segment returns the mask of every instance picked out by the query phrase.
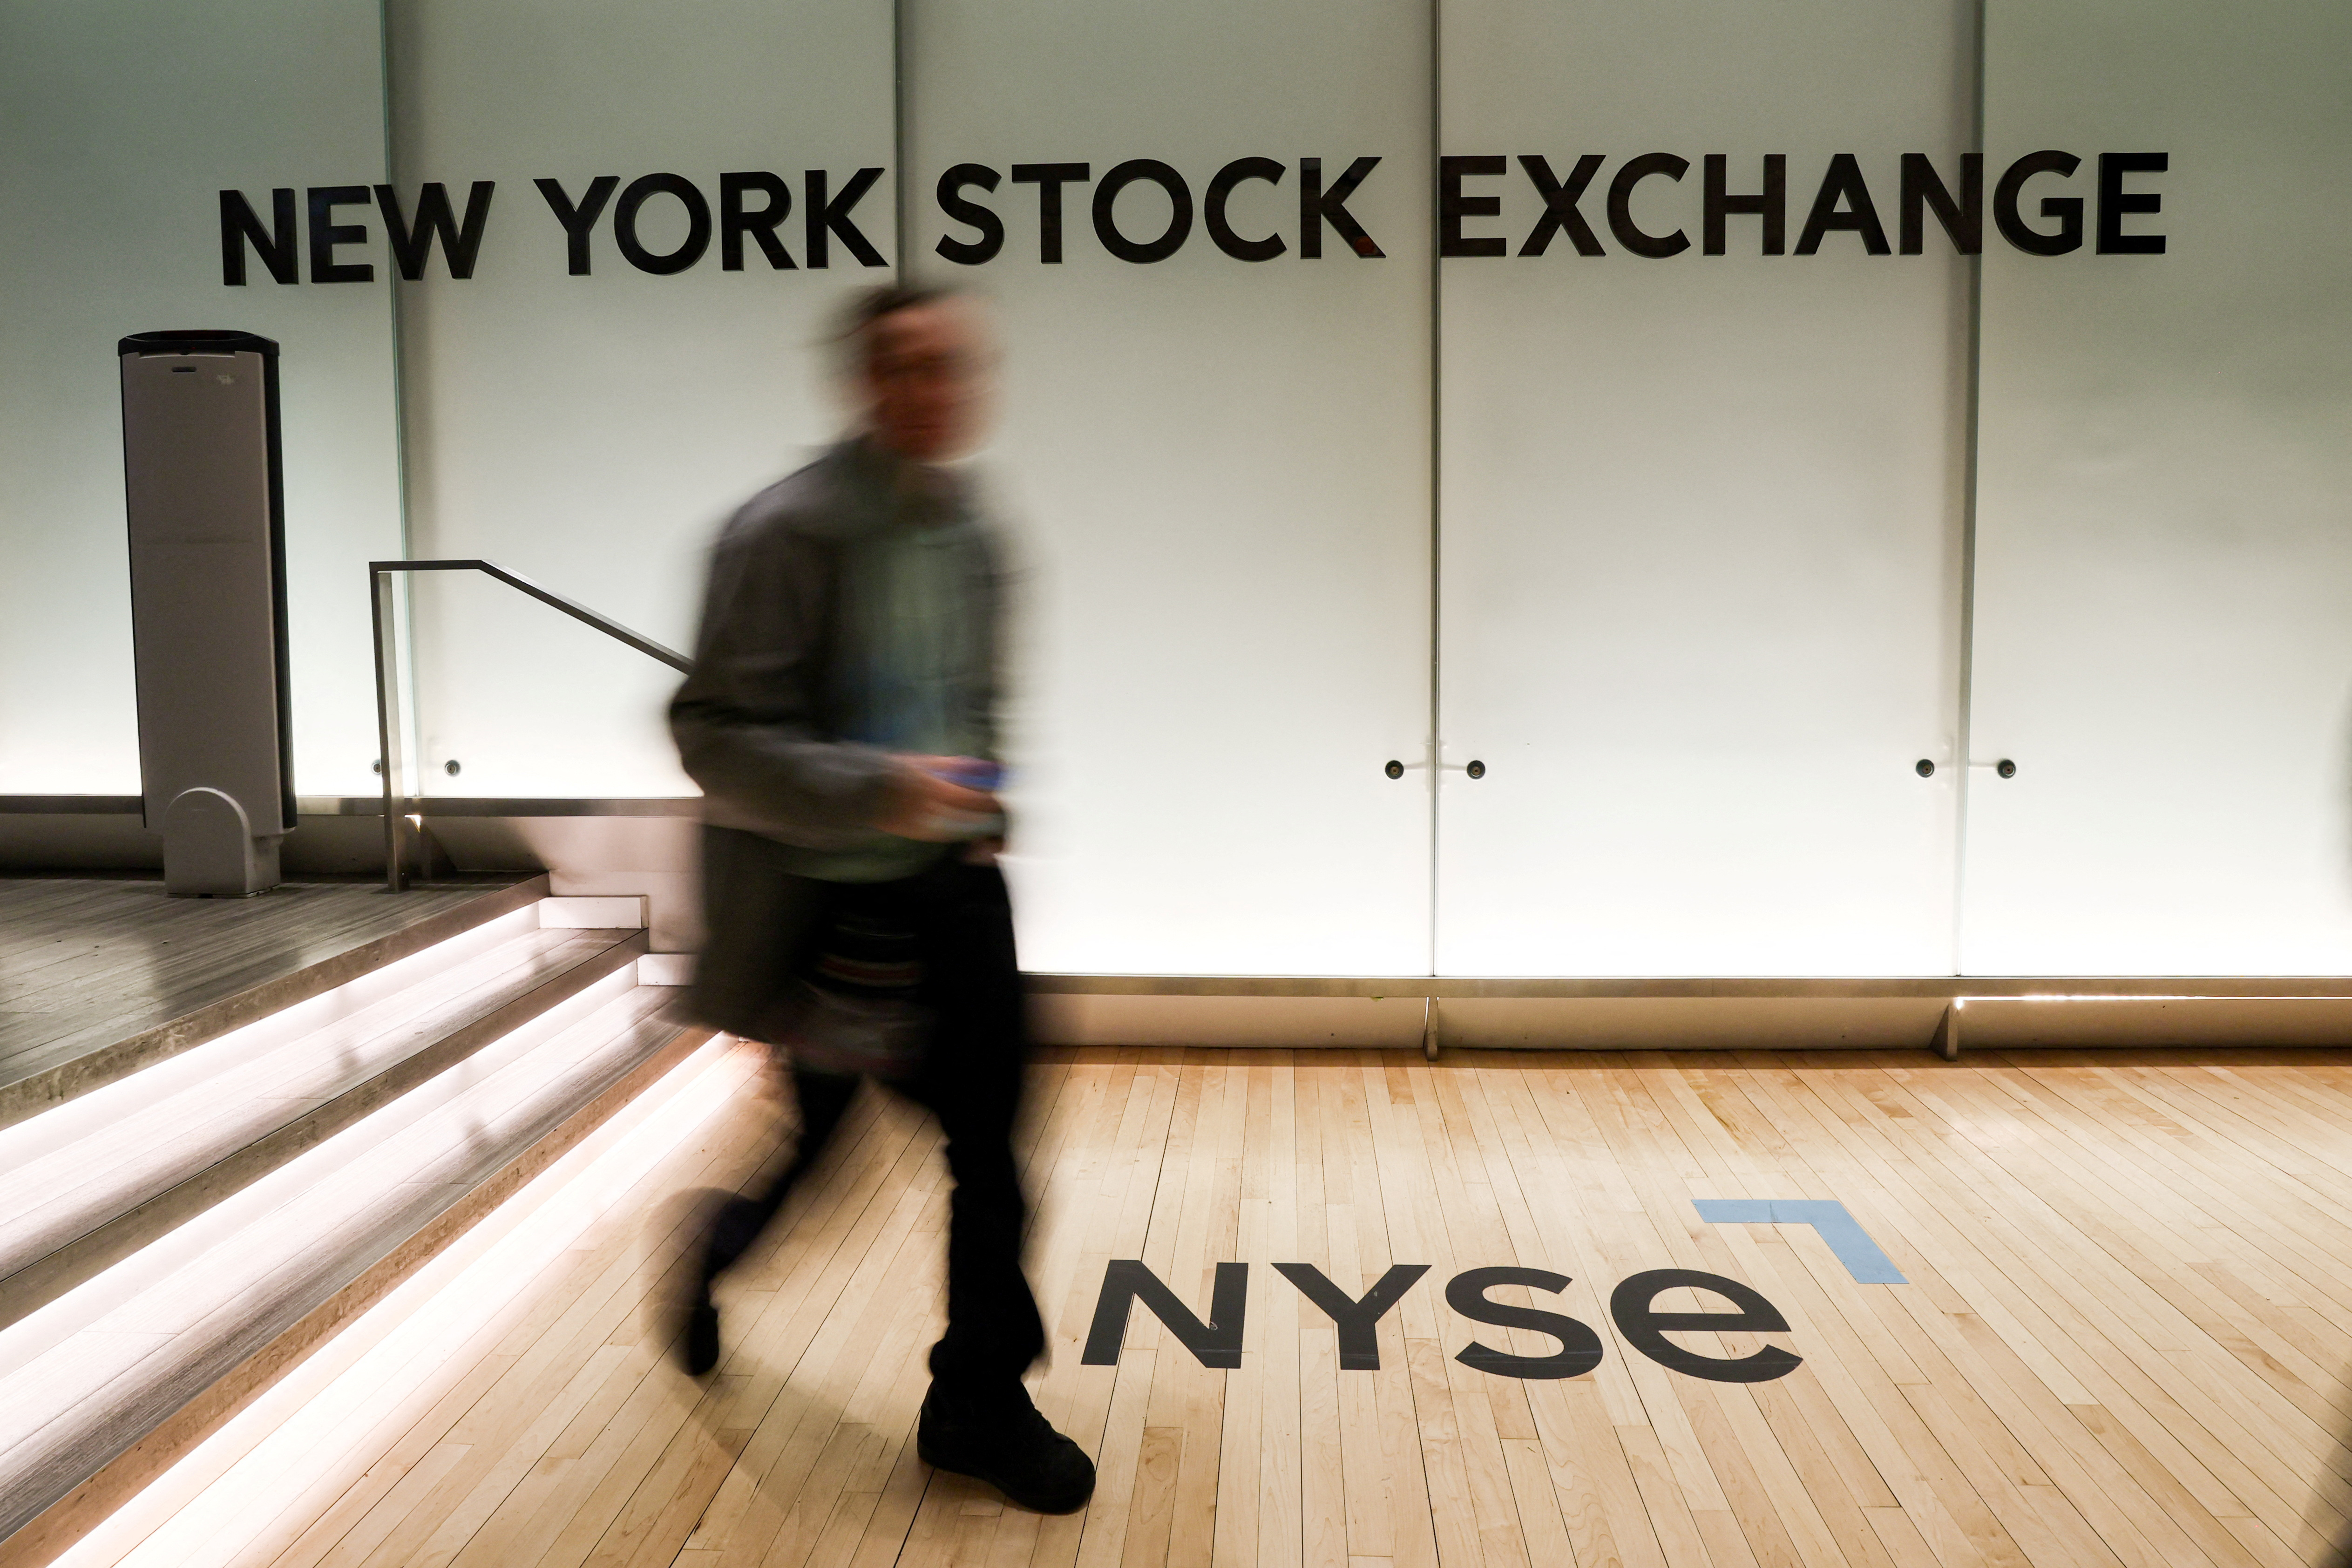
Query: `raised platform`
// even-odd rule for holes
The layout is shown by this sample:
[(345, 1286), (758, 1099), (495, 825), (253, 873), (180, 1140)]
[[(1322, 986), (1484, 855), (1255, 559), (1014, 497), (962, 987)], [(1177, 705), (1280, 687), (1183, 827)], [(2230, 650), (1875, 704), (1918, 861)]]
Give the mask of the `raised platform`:
[(387, 895), (375, 883), (289, 883), (250, 900), (173, 899), (158, 880), (50, 878), (0, 879), (0, 1127), (105, 1084), (545, 895), (546, 878), (517, 875)]

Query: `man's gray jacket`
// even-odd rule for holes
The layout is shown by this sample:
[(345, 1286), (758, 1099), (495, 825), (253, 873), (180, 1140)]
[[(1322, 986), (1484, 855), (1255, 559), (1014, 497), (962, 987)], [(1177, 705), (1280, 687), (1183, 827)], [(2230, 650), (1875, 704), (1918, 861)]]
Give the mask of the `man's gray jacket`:
[[(703, 792), (705, 942), (695, 987), (694, 1010), (709, 1024), (757, 1037), (760, 1016), (783, 991), (820, 890), (795, 870), (803, 851), (847, 849), (887, 808), (895, 768), (884, 750), (846, 739), (869, 650), (858, 646), (863, 617), (845, 607), (849, 561), (860, 544), (919, 506), (969, 508), (963, 497), (910, 500), (903, 465), (862, 441), (848, 441), (754, 497), (727, 523), (714, 549), (693, 669), (670, 702), (669, 722), (685, 770)], [(992, 756), (1003, 591), (1000, 547), (985, 526), (962, 530), (970, 609), (991, 657), (967, 687), (967, 729)]]

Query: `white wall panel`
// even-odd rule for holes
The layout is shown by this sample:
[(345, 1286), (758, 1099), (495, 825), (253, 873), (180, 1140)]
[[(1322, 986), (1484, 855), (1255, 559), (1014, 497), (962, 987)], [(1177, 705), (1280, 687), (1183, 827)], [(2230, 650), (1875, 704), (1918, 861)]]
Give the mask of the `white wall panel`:
[[(918, 220), (908, 244), (923, 277), (967, 282), (993, 299), (1009, 353), (1003, 434), (988, 460), (1029, 532), (1033, 582), (1016, 865), (1024, 963), (1047, 970), (1237, 973), (1425, 973), (1427, 796), (1418, 779), (1386, 780), (1384, 762), (1415, 757), (1426, 727), (1428, 516), (1427, 10), (1417, 1), (1068, 5), (1042, 0), (962, 0), (916, 5), (910, 64)], [(1136, 264), (1107, 252), (1091, 227), (1092, 183), (1068, 188), (1065, 260), (1041, 262), (1039, 188), (1007, 181), (979, 198), (1006, 223), (1003, 253), (983, 265), (950, 266), (931, 249), (942, 234), (972, 237), (931, 207), (935, 181), (952, 163), (1087, 163), (1094, 178), (1139, 157), (1172, 164), (1197, 204), (1191, 237), (1169, 260)], [(1330, 235), (1318, 260), (1300, 255), (1298, 160), (1317, 157), (1333, 179), (1361, 155), (1381, 159), (1349, 207), (1388, 255), (1367, 259)], [(1243, 186), (1231, 209), (1236, 233), (1285, 237), (1285, 254), (1255, 263), (1220, 253), (1197, 208), (1213, 174), (1244, 155), (1280, 161), (1282, 183)], [(1116, 207), (1125, 232), (1148, 237), (1169, 219), (1168, 198), (1137, 186)]]
[(2038, 148), (2070, 150), (2085, 161), (2073, 179), (2037, 179), (2029, 195), (2095, 197), (2099, 152), (2168, 152), (2170, 170), (2129, 184), (2162, 195), (2162, 211), (2126, 226), (2168, 237), (2165, 254), (2029, 256), (2001, 247), (1986, 258), (1973, 751), (1981, 761), (2015, 760), (2012, 780), (1978, 771), (1970, 794), (1964, 959), (1971, 973), (2345, 973), (2352, 963), (2352, 214), (2342, 196), (2352, 177), (2352, 8), (2321, 0), (2250, 6), (1993, 0), (1988, 20), (1988, 151), (1994, 167)]
[[(497, 182), (476, 275), (454, 280), (436, 254), (425, 280), (403, 285), (404, 373), (415, 554), (488, 557), (673, 647), (690, 647), (708, 544), (729, 511), (835, 436), (839, 421), (816, 350), (825, 318), (845, 290), (890, 278), (831, 247), (826, 268), (812, 268), (803, 237), (806, 170), (829, 170), (835, 190), (859, 167), (893, 165), (892, 16), (887, 0), (824, 0), (782, 6), (731, 0), (679, 10), (610, 0), (391, 0), (394, 158), (404, 195), (440, 180), (459, 202), (473, 180)], [(421, 584), (415, 595), (425, 787), (445, 794), (614, 795), (690, 794), (662, 721), (675, 673), (502, 587), (471, 577)], [(564, 233), (533, 180), (551, 176), (576, 198), (596, 175), (681, 174), (716, 206), (722, 173), (771, 171), (789, 183), (796, 205), (779, 232), (795, 268), (775, 270), (751, 247), (741, 270), (725, 271), (717, 240), (693, 268), (667, 276), (636, 270), (614, 246), (613, 200), (595, 226), (588, 276), (570, 275)], [(886, 260), (892, 255), (893, 210), (887, 175), (853, 215)], [(645, 207), (647, 248), (667, 249), (687, 234), (683, 207), (662, 196)]]
[[(1830, 233), (1813, 256), (1792, 254), (1832, 153), (1855, 153), (1892, 239), (1899, 154), (1923, 152), (1955, 184), (1969, 122), (1969, 16), (1956, 0), (1807, 0), (1769, 6), (1693, 0), (1640, 5), (1484, 0), (1444, 8), (1444, 151), (1511, 158), (1508, 174), (1465, 187), (1503, 200), (1500, 217), (1469, 219), (1465, 233), (1506, 238), (1510, 255), (1445, 259), (1443, 275), (1443, 737), (1448, 763), (1486, 763), (1484, 780), (1449, 771), (1441, 785), (1438, 948), (1441, 973), (1545, 974), (1937, 973), (1950, 968), (1958, 573), (1965, 411), (1965, 266), (1931, 221), (1926, 255), (1869, 256), (1854, 233)], [(1787, 155), (1787, 255), (1764, 256), (1759, 218), (1729, 216), (1723, 255), (1702, 254), (1703, 155), (1727, 153), (1730, 192), (1758, 192), (1766, 153)], [(1584, 153), (1608, 158), (1580, 205), (1607, 254), (1584, 258), (1562, 237), (1540, 258), (1516, 254), (1542, 208), (1516, 158), (1540, 153), (1564, 176)], [(1606, 188), (1629, 158), (1657, 151), (1688, 159), (1686, 175), (1641, 185), (1632, 213), (1649, 233), (1687, 232), (1690, 249), (1662, 260), (1630, 254), (1606, 226)]]
[(296, 784), (306, 794), (367, 791), (376, 747), (363, 563), (400, 550), (391, 319), (380, 247), (344, 247), (337, 258), (377, 265), (374, 282), (279, 285), (256, 262), (247, 287), (223, 286), (217, 191), (241, 188), (267, 218), (272, 188), (363, 184), (384, 176), (379, 19), (373, 0), (264, 0), (226, 9), (142, 0), (0, 5), (0, 794), (138, 792), (116, 342), (139, 330), (225, 327), (258, 331), (280, 343)]

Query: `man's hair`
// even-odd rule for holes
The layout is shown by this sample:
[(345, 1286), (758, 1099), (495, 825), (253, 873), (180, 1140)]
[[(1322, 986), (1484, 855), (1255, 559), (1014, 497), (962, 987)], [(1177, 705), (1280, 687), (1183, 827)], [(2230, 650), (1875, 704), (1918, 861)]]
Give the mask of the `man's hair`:
[(854, 376), (866, 368), (873, 328), (884, 319), (898, 312), (960, 297), (963, 291), (949, 287), (892, 283), (867, 289), (851, 295), (835, 314), (830, 342), (842, 372)]

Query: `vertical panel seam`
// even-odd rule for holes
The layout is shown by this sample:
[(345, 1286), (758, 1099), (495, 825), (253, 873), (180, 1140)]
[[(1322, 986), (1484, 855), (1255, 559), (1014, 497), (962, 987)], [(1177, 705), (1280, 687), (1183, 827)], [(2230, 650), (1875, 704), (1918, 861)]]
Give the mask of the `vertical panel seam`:
[[(1965, 405), (1960, 563), (1955, 822), (1949, 967), (1955, 976), (1964, 972), (1963, 957), (1972, 763), (1973, 658), (1979, 484), (1982, 332), (1982, 245), (1968, 260)], [(1975, 0), (1971, 71), (1969, 150), (1981, 159), (1985, 150), (1988, 0)]]
[(894, 215), (895, 271), (903, 286), (913, 282), (913, 262), (908, 244), (911, 191), (908, 161), (909, 151), (909, 95), (908, 91), (908, 57), (911, 0), (894, 0), (892, 15)]
[[(391, 337), (390, 351), (394, 414), (395, 500), (401, 559), (414, 557), (409, 512), (407, 473), (406, 406), (401, 303), (397, 268), (387, 265), (386, 301)], [(382, 163), (385, 183), (397, 185), (395, 159), (391, 6), (393, 0), (377, 0)]]
[[(1442, 489), (1442, 277), (1436, 227), (1431, 225), (1428, 237), (1429, 298), (1429, 453), (1427, 767), (1425, 771), (1428, 805), (1427, 964), (1433, 978), (1438, 973), (1441, 861), (1442, 688), (1443, 493)], [(1429, 0), (1429, 37), (1428, 177), (1434, 180), (1442, 153), (1442, 0)]]
[[(387, 264), (386, 298), (389, 326), (394, 457), (395, 512), (398, 525), (398, 559), (415, 559), (412, 513), (409, 440), (410, 398), (404, 362), (404, 321), (399, 269)], [(421, 700), (416, 655), (418, 638), (412, 574), (394, 574), (393, 647), (385, 652), (392, 679), (404, 687), (408, 699), (393, 716), (403, 731), (399, 740), (401, 771), (423, 757)], [(398, 186), (393, 6), (396, 0), (376, 0), (383, 179), (390, 185)], [(376, 763), (397, 797), (422, 792), (407, 777), (393, 778), (395, 758), (382, 754)], [(375, 584), (371, 579), (369, 603), (373, 615)], [(379, 733), (379, 752), (386, 750), (386, 739)], [(387, 833), (397, 833), (396, 824), (387, 822)]]

